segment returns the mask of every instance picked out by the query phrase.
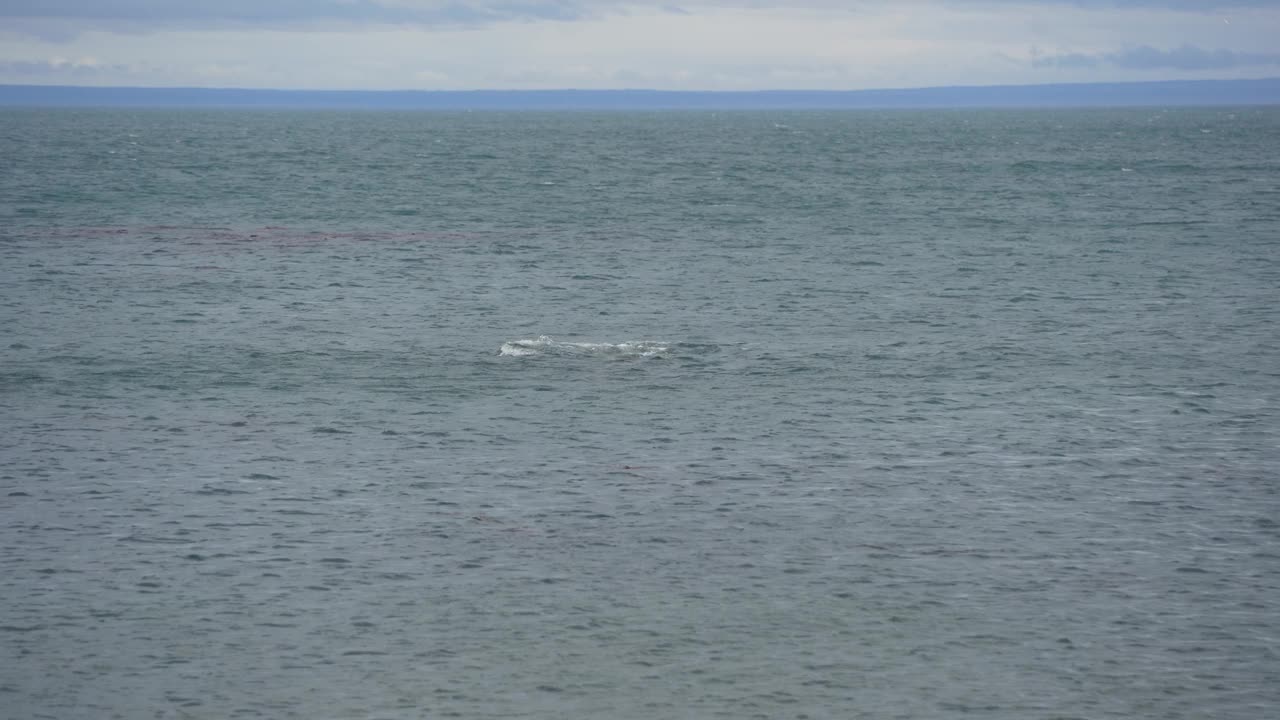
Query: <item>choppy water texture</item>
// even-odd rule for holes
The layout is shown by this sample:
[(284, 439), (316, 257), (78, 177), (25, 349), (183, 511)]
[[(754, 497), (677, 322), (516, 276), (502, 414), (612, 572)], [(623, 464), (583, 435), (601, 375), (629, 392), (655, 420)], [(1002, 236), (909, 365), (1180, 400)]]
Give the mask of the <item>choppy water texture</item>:
[(0, 355), (0, 715), (9, 718), (1202, 718), (1255, 720), (1280, 713), (1279, 447), (1280, 111), (1217, 110), (891, 113), (450, 114), (5, 111), (0, 117)]

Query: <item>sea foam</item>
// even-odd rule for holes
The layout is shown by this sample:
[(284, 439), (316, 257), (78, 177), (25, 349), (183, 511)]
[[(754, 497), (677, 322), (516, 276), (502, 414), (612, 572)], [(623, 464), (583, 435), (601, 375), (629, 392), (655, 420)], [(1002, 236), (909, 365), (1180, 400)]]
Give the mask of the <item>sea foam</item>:
[(522, 357), (546, 355), (592, 355), (618, 357), (659, 357), (670, 351), (671, 347), (666, 343), (651, 341), (627, 341), (615, 343), (599, 342), (576, 342), (558, 341), (544, 335), (531, 339), (523, 339), (504, 342), (499, 349), (499, 355), (513, 357)]

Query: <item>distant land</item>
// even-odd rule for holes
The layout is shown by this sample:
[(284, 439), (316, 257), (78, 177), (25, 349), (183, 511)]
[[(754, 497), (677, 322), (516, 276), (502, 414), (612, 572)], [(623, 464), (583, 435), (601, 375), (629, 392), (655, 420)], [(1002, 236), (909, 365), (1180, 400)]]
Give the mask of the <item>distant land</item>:
[(513, 90), (442, 91), (277, 90), (271, 89), (102, 87), (0, 85), (0, 107), (143, 107), (437, 110), (533, 110), (832, 109), (1074, 107), (1280, 105), (1280, 78), (1251, 80), (1219, 80), (944, 87), (842, 91)]

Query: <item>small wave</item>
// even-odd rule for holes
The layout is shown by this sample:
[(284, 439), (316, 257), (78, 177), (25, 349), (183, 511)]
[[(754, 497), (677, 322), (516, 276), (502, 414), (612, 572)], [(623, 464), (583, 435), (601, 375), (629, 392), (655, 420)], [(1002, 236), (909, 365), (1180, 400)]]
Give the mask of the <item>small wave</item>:
[(617, 343), (591, 342), (576, 342), (558, 341), (545, 335), (532, 339), (524, 339), (505, 342), (500, 346), (499, 355), (514, 357), (523, 357), (545, 355), (593, 355), (619, 357), (662, 357), (672, 349), (668, 343), (649, 341), (626, 341)]

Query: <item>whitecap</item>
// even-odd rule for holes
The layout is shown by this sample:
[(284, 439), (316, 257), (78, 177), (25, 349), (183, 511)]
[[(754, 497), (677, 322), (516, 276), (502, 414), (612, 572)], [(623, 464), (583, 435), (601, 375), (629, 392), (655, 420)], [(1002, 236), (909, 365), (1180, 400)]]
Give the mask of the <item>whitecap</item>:
[(668, 343), (652, 341), (626, 341), (614, 343), (602, 342), (578, 342), (558, 341), (544, 335), (536, 338), (507, 341), (500, 346), (499, 356), (522, 357), (545, 355), (570, 355), (628, 357), (661, 357), (672, 349)]
[(546, 336), (541, 336), (535, 339), (516, 340), (502, 343), (498, 354), (505, 356), (529, 356), (542, 354), (544, 349), (554, 344), (553, 340)]

